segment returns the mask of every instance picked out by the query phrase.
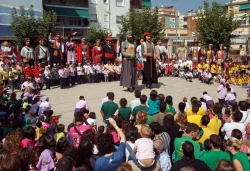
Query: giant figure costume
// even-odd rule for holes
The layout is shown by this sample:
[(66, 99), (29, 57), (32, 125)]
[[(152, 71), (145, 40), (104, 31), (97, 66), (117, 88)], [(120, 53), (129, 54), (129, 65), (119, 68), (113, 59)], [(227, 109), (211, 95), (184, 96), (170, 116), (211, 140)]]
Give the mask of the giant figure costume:
[(138, 81), (136, 69), (136, 60), (135, 62), (136, 56), (136, 44), (132, 35), (132, 32), (130, 31), (129, 30), (126, 34), (126, 40), (121, 44), (122, 62), (122, 70), (120, 82), (120, 86), (127, 87), (128, 89), (128, 90), (132, 91), (137, 88), (138, 84)]
[[(155, 48), (154, 44), (150, 41), (150, 37), (147, 41), (147, 36), (150, 36), (150, 33), (146, 32), (144, 34), (145, 43), (144, 41), (141, 45), (141, 53), (143, 56), (143, 61), (144, 65), (143, 72), (143, 79), (142, 84), (146, 85), (147, 88), (151, 88), (151, 85), (154, 84), (158, 84), (157, 72), (156, 67), (155, 61), (156, 57), (155, 52)], [(151, 54), (152, 54), (152, 56), (148, 55)]]

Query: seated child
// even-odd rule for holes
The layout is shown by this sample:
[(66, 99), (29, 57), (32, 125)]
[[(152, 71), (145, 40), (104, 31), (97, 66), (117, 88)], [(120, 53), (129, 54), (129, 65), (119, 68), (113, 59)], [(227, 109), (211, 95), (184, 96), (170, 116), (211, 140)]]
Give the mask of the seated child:
[(142, 138), (140, 138), (135, 141), (134, 147), (133, 154), (130, 154), (129, 159), (130, 160), (132, 160), (136, 165), (138, 167), (142, 169), (145, 168), (147, 168), (153, 165), (155, 161), (154, 158), (155, 158), (155, 154), (153, 145), (153, 141), (151, 140), (151, 136), (152, 132), (150, 127), (147, 125), (143, 125), (142, 124), (140, 133)]

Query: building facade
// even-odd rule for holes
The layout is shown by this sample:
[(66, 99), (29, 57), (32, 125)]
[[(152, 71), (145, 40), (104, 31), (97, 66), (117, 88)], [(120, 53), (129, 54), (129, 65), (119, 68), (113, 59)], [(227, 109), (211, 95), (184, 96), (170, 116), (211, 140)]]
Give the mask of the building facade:
[(31, 0), (22, 0), (18, 1), (16, 0), (1, 0), (0, 7), (0, 40), (8, 40), (13, 39), (14, 35), (14, 34), (11, 30), (10, 24), (12, 20), (11, 18), (11, 14), (14, 7), (15, 8), (19, 11), (19, 7), (22, 6), (26, 9), (24, 10), (28, 10), (31, 5), (33, 5), (34, 13), (35, 17), (42, 16), (43, 7), (42, 2), (42, 0), (35, 0), (29, 1)]
[(229, 2), (224, 5), (227, 6), (228, 10), (228, 13), (232, 12), (236, 15), (235, 19), (238, 19), (242, 17), (243, 16), (245, 16), (246, 17), (242, 20), (241, 25), (238, 29), (235, 30), (235, 34), (239, 36), (238, 37), (232, 38), (231, 41), (232, 45), (231, 46), (230, 53), (233, 55), (239, 55), (241, 56), (250, 55), (249, 49), (250, 49), (249, 45), (250, 31), (250, 15), (249, 17), (250, 9), (250, 1), (248, 0), (236, 0), (232, 1), (232, 5), (230, 5), (230, 2)]
[(90, 18), (89, 11), (89, 5), (88, 1), (76, 0), (69, 0), (71, 1), (63, 0), (43, 0), (43, 3), (46, 10), (53, 10), (57, 15), (57, 21), (54, 32), (55, 34), (59, 34), (65, 37), (66, 39), (70, 34), (70, 32), (71, 28), (74, 32), (78, 32), (74, 38), (75, 39), (79, 39), (82, 37), (87, 35), (87, 29), (88, 29), (90, 25), (89, 18)]

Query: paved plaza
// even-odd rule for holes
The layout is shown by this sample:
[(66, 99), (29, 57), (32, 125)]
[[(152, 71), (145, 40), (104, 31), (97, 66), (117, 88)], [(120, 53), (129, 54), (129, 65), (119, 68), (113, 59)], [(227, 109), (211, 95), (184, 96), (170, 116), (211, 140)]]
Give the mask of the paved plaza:
[[(73, 121), (75, 105), (78, 100), (80, 95), (84, 96), (89, 105), (91, 112), (95, 112), (97, 117), (97, 125), (102, 125), (102, 117), (100, 113), (100, 103), (101, 99), (105, 97), (107, 92), (115, 92), (115, 102), (118, 103), (121, 98), (126, 98), (128, 101), (128, 103), (135, 98), (133, 93), (127, 92), (125, 88), (119, 86), (119, 81), (114, 82), (107, 82), (88, 84), (77, 85), (73, 87), (66, 89), (61, 89), (53, 86), (51, 90), (44, 90), (40, 92), (42, 96), (46, 95), (50, 98), (50, 102), (54, 111), (54, 115), (60, 115), (60, 123), (62, 123), (66, 126)], [(158, 85), (152, 85), (152, 89), (156, 89), (158, 93), (162, 93), (166, 96), (170, 94), (173, 98), (174, 107), (177, 109), (178, 103), (182, 101), (183, 97), (187, 97), (190, 102), (190, 98), (194, 96), (199, 98), (203, 96), (203, 91), (207, 91), (213, 98), (217, 102), (216, 88), (220, 84), (216, 83), (209, 85), (202, 83), (196, 79), (191, 83), (183, 79), (170, 77), (163, 77), (158, 79), (159, 83)], [(242, 88), (239, 86), (232, 86), (237, 93), (237, 100), (242, 100), (246, 99), (246, 89)], [(145, 89), (143, 85), (141, 85), (141, 81), (139, 81), (139, 88), (149, 99), (150, 89)], [(17, 92), (19, 98), (20, 96), (21, 92)]]

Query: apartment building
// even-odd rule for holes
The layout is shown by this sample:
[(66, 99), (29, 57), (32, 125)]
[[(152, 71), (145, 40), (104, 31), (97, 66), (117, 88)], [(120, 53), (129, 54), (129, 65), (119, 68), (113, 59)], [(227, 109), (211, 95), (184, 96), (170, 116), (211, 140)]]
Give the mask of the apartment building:
[(31, 4), (32, 5), (34, 6), (34, 15), (37, 16), (42, 16), (43, 7), (42, 2), (41, 0), (31, 0), (33, 1), (27, 0), (19, 0), (21, 1), (13, 0), (1, 0), (0, 7), (0, 40), (9, 40), (13, 39), (14, 35), (14, 34), (11, 30), (10, 24), (12, 20), (11, 17), (11, 13), (14, 7), (18, 10), (20, 6), (24, 6), (25, 9), (28, 10)]

